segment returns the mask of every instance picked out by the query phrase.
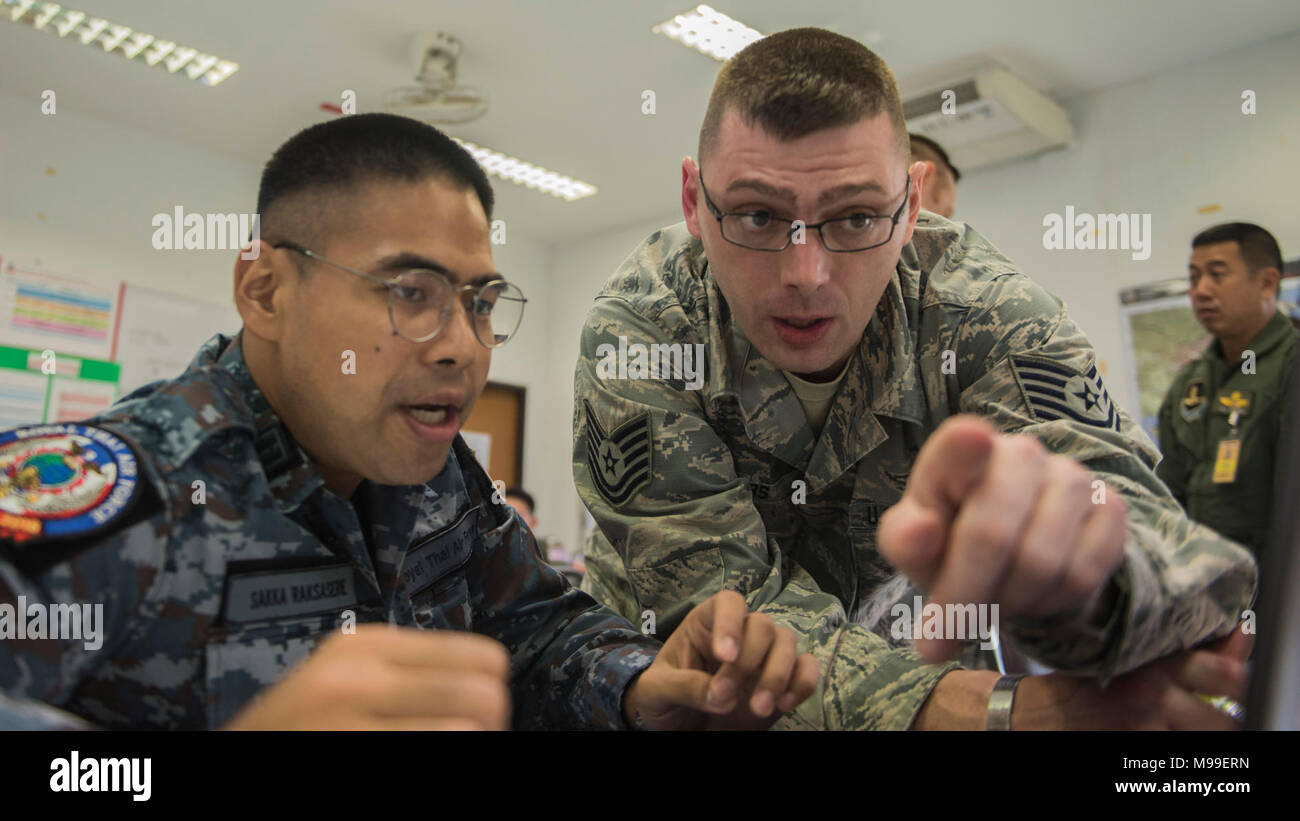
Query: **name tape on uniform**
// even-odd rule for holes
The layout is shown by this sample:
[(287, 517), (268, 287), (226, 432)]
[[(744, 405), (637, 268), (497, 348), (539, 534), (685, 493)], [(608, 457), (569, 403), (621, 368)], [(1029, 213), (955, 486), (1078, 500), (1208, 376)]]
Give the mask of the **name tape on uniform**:
[(477, 506), (465, 512), (456, 523), (422, 540), (410, 549), (403, 564), (401, 572), (412, 596), (421, 592), (448, 574), (464, 566), (472, 552), (474, 537), (477, 531)]
[(307, 568), (267, 571), (233, 572), (228, 575), (223, 621), (235, 623), (302, 617), (327, 613), (356, 606), (358, 599), (353, 568), (348, 563)]

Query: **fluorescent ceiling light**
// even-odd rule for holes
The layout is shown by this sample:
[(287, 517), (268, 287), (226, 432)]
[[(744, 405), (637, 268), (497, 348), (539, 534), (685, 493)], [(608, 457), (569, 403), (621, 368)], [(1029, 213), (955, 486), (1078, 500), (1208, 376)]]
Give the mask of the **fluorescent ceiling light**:
[(453, 138), (469, 152), (488, 174), (570, 201), (581, 199), (596, 194), (598, 189), (593, 185), (565, 176), (483, 147), (459, 139)]
[(89, 17), (83, 12), (65, 8), (55, 3), (30, 0), (0, 0), (0, 18), (54, 34), (63, 39), (74, 39), (87, 46), (96, 46), (107, 52), (116, 52), (133, 61), (138, 57), (151, 67), (161, 63), (172, 75), (184, 69), (185, 75), (210, 87), (218, 84), (240, 69), (238, 64), (168, 40), (164, 40), (97, 17)]
[(663, 34), (720, 61), (725, 61), (749, 44), (763, 37), (762, 33), (702, 3), (693, 10), (676, 16), (671, 20), (658, 24), (651, 29), (652, 33)]

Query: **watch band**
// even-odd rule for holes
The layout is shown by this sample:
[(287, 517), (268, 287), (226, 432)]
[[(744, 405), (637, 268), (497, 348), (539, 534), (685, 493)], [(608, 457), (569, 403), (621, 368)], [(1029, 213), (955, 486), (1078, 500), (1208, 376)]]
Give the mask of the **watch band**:
[(988, 709), (986, 729), (992, 731), (1009, 731), (1011, 727), (1011, 715), (1015, 691), (1023, 674), (1002, 676), (995, 684), (990, 697)]

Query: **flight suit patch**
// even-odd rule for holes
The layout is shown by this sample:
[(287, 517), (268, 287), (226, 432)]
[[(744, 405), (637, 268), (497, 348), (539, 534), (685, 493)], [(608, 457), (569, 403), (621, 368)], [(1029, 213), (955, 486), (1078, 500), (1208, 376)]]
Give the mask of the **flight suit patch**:
[(1199, 419), (1204, 413), (1206, 405), (1206, 384), (1204, 379), (1199, 378), (1190, 381), (1184, 394), (1179, 403), (1179, 412), (1181, 417), (1185, 422), (1192, 423)]
[(1231, 416), (1235, 413), (1237, 418), (1244, 418), (1250, 415), (1253, 405), (1253, 391), (1232, 390), (1221, 392), (1216, 398), (1214, 411), (1219, 414)]
[(587, 422), (587, 462), (593, 482), (598, 492), (614, 507), (621, 506), (650, 481), (652, 461), (651, 425), (649, 411), (645, 412), (623, 423), (608, 434), (603, 430), (589, 403), (584, 400), (585, 413)]

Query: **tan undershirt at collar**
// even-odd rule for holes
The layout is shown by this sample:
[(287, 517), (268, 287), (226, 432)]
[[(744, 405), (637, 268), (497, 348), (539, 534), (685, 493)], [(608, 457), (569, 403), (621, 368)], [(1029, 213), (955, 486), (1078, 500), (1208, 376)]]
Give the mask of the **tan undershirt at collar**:
[(809, 382), (787, 371), (782, 372), (791, 386), (804, 411), (807, 418), (815, 433), (819, 435), (828, 414), (834, 396), (847, 371), (848, 362), (833, 381), (821, 383)]

